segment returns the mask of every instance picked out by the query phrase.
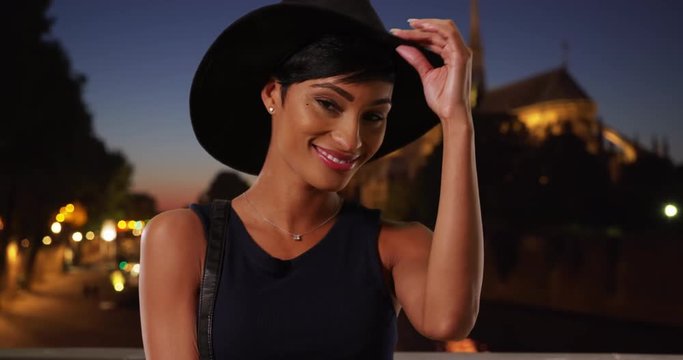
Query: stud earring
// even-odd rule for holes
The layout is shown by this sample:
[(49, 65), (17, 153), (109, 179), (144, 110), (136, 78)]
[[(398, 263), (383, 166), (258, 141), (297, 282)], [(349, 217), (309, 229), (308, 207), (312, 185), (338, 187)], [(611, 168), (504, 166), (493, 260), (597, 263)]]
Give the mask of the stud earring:
[(272, 113), (274, 112), (274, 108), (273, 107), (269, 107), (268, 109), (269, 113), (273, 114)]

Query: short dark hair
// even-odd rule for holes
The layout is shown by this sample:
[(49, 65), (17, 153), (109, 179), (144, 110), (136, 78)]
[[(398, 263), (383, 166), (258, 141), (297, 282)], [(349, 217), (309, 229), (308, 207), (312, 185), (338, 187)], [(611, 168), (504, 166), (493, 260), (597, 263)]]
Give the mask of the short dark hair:
[(345, 83), (357, 83), (376, 80), (394, 83), (395, 76), (394, 49), (371, 39), (351, 35), (329, 34), (320, 37), (286, 59), (283, 63), (278, 66), (273, 75), (282, 86), (281, 96), (283, 104), (289, 85), (312, 79), (329, 77), (341, 75), (348, 75), (340, 80)]

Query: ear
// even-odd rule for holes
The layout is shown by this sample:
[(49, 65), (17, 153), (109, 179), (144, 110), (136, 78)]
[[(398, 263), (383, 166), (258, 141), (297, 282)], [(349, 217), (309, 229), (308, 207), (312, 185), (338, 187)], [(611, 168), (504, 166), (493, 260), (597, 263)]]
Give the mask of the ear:
[(263, 87), (261, 91), (261, 96), (264, 106), (266, 110), (271, 107), (276, 108), (278, 104), (281, 104), (280, 95), (281, 95), (280, 90), (281, 86), (275, 78), (270, 78)]

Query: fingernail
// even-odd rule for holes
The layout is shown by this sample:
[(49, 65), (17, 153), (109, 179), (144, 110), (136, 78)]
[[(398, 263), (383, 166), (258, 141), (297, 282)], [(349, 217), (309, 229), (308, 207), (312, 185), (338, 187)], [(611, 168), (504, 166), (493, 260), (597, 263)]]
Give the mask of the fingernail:
[(418, 19), (413, 18), (410, 18), (408, 19), (407, 20), (408, 24), (409, 23)]
[(389, 30), (391, 33), (395, 33), (400, 31), (400, 29), (396, 28), (392, 28)]

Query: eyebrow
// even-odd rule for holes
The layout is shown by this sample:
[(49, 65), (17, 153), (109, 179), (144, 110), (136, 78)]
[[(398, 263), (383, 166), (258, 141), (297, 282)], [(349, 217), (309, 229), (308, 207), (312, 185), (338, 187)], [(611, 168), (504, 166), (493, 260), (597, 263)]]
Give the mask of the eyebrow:
[[(313, 87), (327, 88), (333, 90), (346, 99), (351, 102), (355, 100), (354, 96), (348, 92), (341, 88), (331, 83), (319, 83), (311, 85)], [(382, 98), (372, 102), (371, 105), (377, 105), (387, 103), (391, 104), (391, 98)]]

